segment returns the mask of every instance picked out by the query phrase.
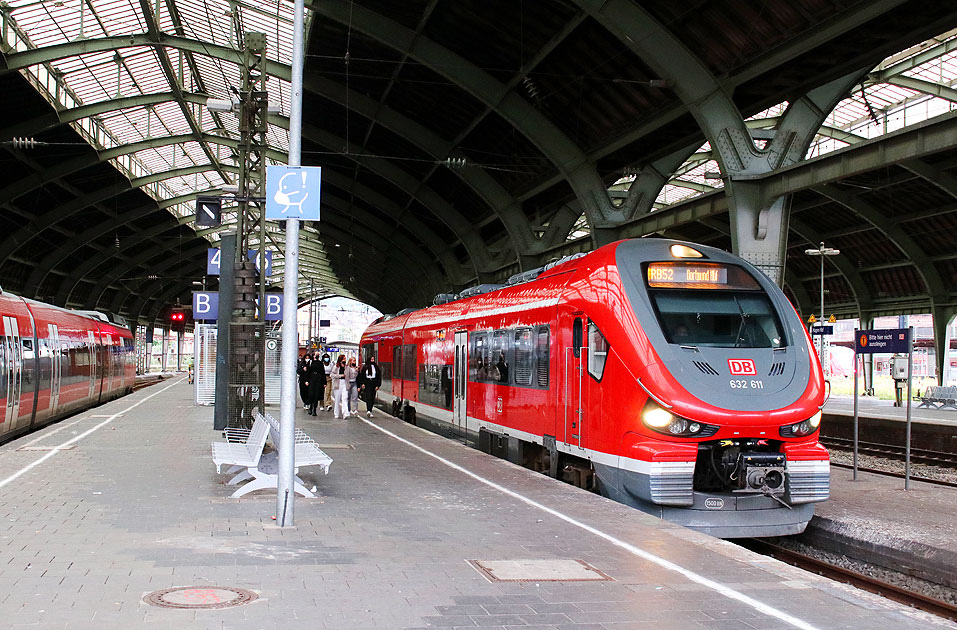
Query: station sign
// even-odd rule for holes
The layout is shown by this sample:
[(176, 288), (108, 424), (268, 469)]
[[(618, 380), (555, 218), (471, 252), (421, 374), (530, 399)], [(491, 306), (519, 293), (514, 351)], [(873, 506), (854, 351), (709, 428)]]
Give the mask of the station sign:
[(910, 328), (902, 329), (858, 330), (855, 333), (855, 351), (859, 354), (890, 353), (908, 353), (910, 349)]
[[(221, 250), (218, 248), (209, 248), (207, 252), (207, 275), (220, 275), (221, 271)], [(247, 259), (254, 263), (256, 269), (258, 272), (260, 263), (258, 250), (247, 250)], [(264, 275), (267, 279), (271, 276), (272, 268), (272, 251), (267, 249), (266, 252), (266, 270)]]
[(320, 217), (320, 209), (321, 167), (273, 165), (266, 168), (266, 200), (265, 217), (269, 220), (280, 220), (293, 219), (318, 221)]
[[(218, 319), (219, 298), (217, 292), (193, 292), (193, 321), (214, 321)], [(266, 304), (265, 321), (282, 321), (282, 303), (283, 293), (266, 293)]]
[(832, 335), (834, 326), (816, 325), (811, 327), (811, 334), (820, 336), (821, 335)]

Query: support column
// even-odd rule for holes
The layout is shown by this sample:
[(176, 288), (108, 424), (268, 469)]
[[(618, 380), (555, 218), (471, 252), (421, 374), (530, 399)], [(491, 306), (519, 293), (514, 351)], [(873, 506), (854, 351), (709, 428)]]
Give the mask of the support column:
[(165, 373), (167, 370), (168, 344), (169, 343), (168, 330), (164, 328), (162, 331), (162, 341), (161, 346), (162, 350), (161, 367), (161, 373)]
[(932, 312), (937, 381), (939, 385), (946, 385), (950, 375), (949, 355), (950, 341), (949, 331), (957, 315), (957, 307), (932, 307)]

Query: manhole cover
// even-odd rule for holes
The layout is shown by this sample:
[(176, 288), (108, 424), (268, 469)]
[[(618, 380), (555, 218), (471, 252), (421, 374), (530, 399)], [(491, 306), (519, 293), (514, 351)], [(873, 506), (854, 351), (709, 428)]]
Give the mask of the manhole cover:
[(574, 581), (613, 581), (610, 577), (581, 560), (503, 560), (499, 561), (477, 560), (470, 560), (469, 563), (483, 574), (492, 582), (525, 582), (532, 581), (536, 582), (549, 581), (561, 582)]
[(155, 591), (146, 595), (143, 600), (150, 605), (167, 608), (190, 609), (218, 609), (242, 605), (253, 601), (258, 598), (257, 594), (249, 590), (239, 588), (218, 586), (187, 586)]

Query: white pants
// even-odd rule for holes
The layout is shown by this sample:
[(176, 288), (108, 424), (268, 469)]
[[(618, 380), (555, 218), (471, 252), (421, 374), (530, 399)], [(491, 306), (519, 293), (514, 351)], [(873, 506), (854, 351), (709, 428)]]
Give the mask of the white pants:
[(346, 380), (339, 380), (336, 384), (334, 394), (334, 416), (337, 418), (341, 418), (345, 417), (349, 414), (348, 397), (348, 386)]
[(350, 413), (358, 413), (358, 387), (354, 381), (349, 384), (348, 393), (348, 397), (349, 409)]

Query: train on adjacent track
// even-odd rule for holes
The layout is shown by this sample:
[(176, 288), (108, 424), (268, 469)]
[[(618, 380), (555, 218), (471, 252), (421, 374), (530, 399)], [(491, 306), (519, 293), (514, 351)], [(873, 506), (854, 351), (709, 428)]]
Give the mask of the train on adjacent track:
[(727, 252), (691, 243), (648, 238), (621, 241), (512, 278), (508, 286), (485, 286), (437, 301), (435, 306), (377, 320), (365, 332), (360, 342), (363, 359), (375, 355), (384, 377), (379, 399), (392, 405), (395, 414), (519, 464), (577, 484), (657, 516), (723, 538), (788, 535), (802, 532), (813, 514), (813, 504), (829, 498), (829, 453), (817, 440), (827, 384), (803, 323), (782, 291), (754, 266)]
[(133, 337), (129, 329), (96, 312), (69, 310), (6, 293), (0, 289), (0, 332), (2, 339), (0, 346), (0, 442), (7, 441), (36, 428), (132, 391), (135, 379), (135, 358)]

